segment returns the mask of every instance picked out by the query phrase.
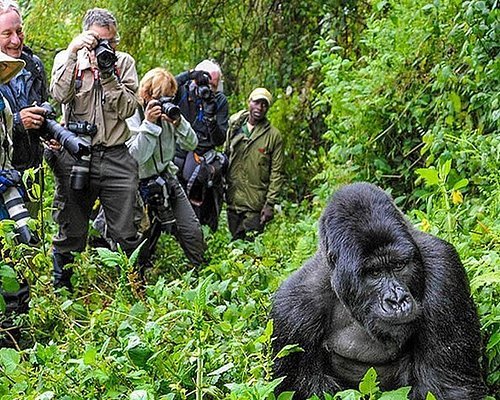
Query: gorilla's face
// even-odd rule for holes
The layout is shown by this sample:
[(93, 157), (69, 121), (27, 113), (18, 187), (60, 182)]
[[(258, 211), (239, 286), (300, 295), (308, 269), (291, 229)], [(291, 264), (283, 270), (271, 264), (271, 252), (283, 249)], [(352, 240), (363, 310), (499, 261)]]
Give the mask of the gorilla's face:
[(347, 265), (338, 262), (332, 272), (332, 287), (343, 304), (350, 310), (351, 314), (368, 332), (373, 337), (383, 342), (389, 342), (397, 346), (403, 346), (414, 330), (416, 322), (420, 313), (420, 305), (418, 299), (422, 298), (421, 265), (418, 252), (414, 244), (401, 236), (395, 241), (381, 245), (376, 240), (367, 242), (368, 246), (361, 246), (361, 255), (352, 258), (353, 264)]

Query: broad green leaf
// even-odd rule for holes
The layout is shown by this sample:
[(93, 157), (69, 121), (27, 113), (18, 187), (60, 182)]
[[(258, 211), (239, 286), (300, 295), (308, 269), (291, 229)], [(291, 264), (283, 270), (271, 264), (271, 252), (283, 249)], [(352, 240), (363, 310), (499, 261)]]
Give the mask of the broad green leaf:
[(266, 343), (270, 341), (272, 333), (273, 333), (273, 321), (271, 318), (267, 323), (265, 329), (259, 338), (257, 338), (256, 342), (259, 343)]
[(291, 345), (287, 345), (281, 349), (277, 355), (275, 356), (278, 358), (282, 358), (290, 354), (298, 352), (304, 352), (304, 351), (298, 344), (295, 344)]
[(136, 390), (132, 392), (129, 397), (130, 400), (149, 400), (150, 397), (149, 396), (147, 391), (145, 390)]
[(469, 180), (465, 178), (464, 178), (455, 183), (455, 185), (453, 187), (454, 190), (458, 190), (462, 188), (467, 186), (469, 182)]
[(61, 308), (63, 311), (67, 309), (73, 304), (73, 300), (69, 299), (65, 301), (61, 304)]
[(234, 363), (230, 362), (223, 366), (209, 373), (208, 372), (208, 376), (219, 375), (233, 368), (234, 367)]
[(496, 332), (494, 333), (493, 333), (488, 342), (487, 347), (487, 351), (489, 351), (491, 350), (500, 343), (500, 332)]
[(286, 391), (288, 392), (283, 392), (278, 396), (277, 400), (292, 400), (294, 395), (294, 392)]
[(89, 347), (85, 352), (83, 358), (84, 364), (89, 365), (95, 365), (96, 360), (97, 350), (95, 347)]
[(3, 313), (4, 313), (6, 309), (6, 305), (5, 300), (3, 296), (3, 295), (0, 294), (0, 312)]
[(14, 280), (17, 276), (17, 275), (14, 269), (8, 265), (4, 264), (0, 266), (0, 277), (5, 278), (14, 278)]
[(407, 400), (411, 387), (404, 387), (396, 390), (383, 393), (378, 400)]
[(352, 389), (347, 390), (336, 393), (336, 399), (343, 400), (360, 400), (364, 398), (364, 395), (357, 391)]
[(372, 394), (378, 391), (377, 373), (373, 367), (371, 367), (366, 373), (363, 378), (359, 385), (359, 389), (362, 394)]
[(97, 253), (98, 253), (101, 260), (105, 265), (110, 267), (114, 267), (118, 265), (121, 265), (122, 259), (121, 255), (117, 252), (114, 252), (109, 249), (105, 248), (97, 248)]
[(439, 184), (439, 178), (437, 170), (429, 168), (420, 168), (415, 171), (424, 179), (424, 180), (427, 185), (430, 186)]
[(52, 391), (46, 391), (36, 397), (35, 400), (50, 400), (55, 398), (55, 393)]
[(0, 351), (0, 363), (4, 368), (5, 372), (8, 374), (13, 373), (17, 369), (20, 362), (20, 355), (16, 350), (8, 348), (2, 348)]
[(426, 400), (437, 400), (435, 396), (430, 392), (428, 392), (426, 396)]
[(147, 240), (143, 240), (139, 245), (133, 252), (131, 255), (129, 260), (130, 264), (131, 265), (135, 265), (140, 253), (141, 249), (145, 244)]
[(16, 292), (20, 289), (20, 285), (17, 279), (15, 278), (3, 278), (2, 281), (2, 287), (4, 291), (8, 293), (12, 293)]
[(126, 349), (127, 353), (134, 365), (140, 368), (144, 368), (147, 364), (147, 360), (153, 355), (153, 351), (147, 347), (147, 345), (143, 343), (139, 337), (134, 335), (130, 337)]
[(439, 168), (439, 178), (444, 182), (449, 174), (451, 167), (452, 160), (446, 160), (444, 164)]

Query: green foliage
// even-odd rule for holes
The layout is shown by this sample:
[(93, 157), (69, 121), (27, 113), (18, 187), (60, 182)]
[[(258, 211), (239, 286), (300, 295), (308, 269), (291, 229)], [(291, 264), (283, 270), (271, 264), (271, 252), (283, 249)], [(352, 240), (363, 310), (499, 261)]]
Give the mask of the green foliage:
[[(378, 383), (376, 370), (373, 368), (369, 368), (359, 385), (359, 391), (351, 389), (337, 393), (332, 399), (341, 400), (407, 400), (411, 387), (404, 387), (393, 391), (385, 392), (381, 392)], [(431, 400), (433, 397), (430, 393), (427, 397), (428, 400)]]
[[(499, 84), (499, 60), (493, 56), (497, 45), (469, 26), (470, 22), (480, 20), (486, 35), (494, 36), (498, 13), (493, 1), (461, 2), (450, 0), (429, 4), (425, 1), (377, 1), (358, 44), (361, 55), (345, 57), (346, 50), (337, 45), (335, 33), (326, 33), (316, 44), (316, 49), (313, 53), (313, 67), (323, 74), (322, 90), (316, 101), (319, 106), (330, 108), (326, 120), (328, 130), (324, 137), (330, 142), (329, 161), (337, 166), (354, 165), (358, 170), (357, 178), (385, 184), (394, 188), (398, 192), (412, 192), (415, 186), (410, 171), (416, 166), (430, 166), (438, 156), (448, 160), (452, 153), (458, 157), (456, 163), (458, 171), (484, 184), (498, 184), (498, 176), (487, 167), (498, 162), (498, 135), (491, 134), (498, 130)], [(477, 149), (472, 164), (467, 153)]]
[[(91, 248), (74, 259), (76, 293), (52, 292), (49, 241), (56, 228), (51, 218), (52, 176), (46, 172), (44, 195), (36, 184), (30, 194), (40, 205), (39, 217), (31, 223), (42, 239), (41, 247), (17, 246), (11, 221), (0, 222), (1, 249), (0, 278), (4, 290), (16, 289), (15, 275), (26, 277), (32, 286), (30, 314), (19, 318), (27, 344), (23, 350), (0, 349), (0, 398), (5, 399), (202, 399), (276, 399), (272, 391), (281, 381), (271, 377), (272, 322), (267, 318), (273, 293), (282, 281), (316, 251), (317, 220), (328, 197), (339, 184), (364, 179), (387, 187), (419, 228), (450, 241), (457, 249), (467, 271), (480, 318), (485, 347), (484, 363), (491, 394), (496, 394), (500, 385), (500, 255), (499, 104), (498, 11), (495, 1), (421, 0), (326, 1), (192, 2), (130, 0), (81, 2), (53, 0), (23, 2), (27, 39), (50, 71), (55, 52), (64, 48), (78, 31), (86, 8), (103, 5), (116, 13), (122, 40), (120, 46), (135, 56), (140, 74), (157, 65), (168, 66), (175, 74), (209, 56), (221, 61), (231, 104), (244, 108), (248, 92), (255, 86), (268, 86), (276, 97), (269, 117), (284, 134), (286, 151), (287, 197), (274, 221), (253, 242), (229, 241), (224, 211), (218, 232), (205, 231), (210, 262), (196, 271), (188, 265), (178, 244), (169, 236), (162, 237), (145, 291), (134, 271), (136, 255)], [(375, 370), (369, 369), (357, 389), (323, 396), (327, 399), (407, 399), (409, 387), (381, 393)], [(282, 357), (303, 349), (291, 344), (274, 357)], [(293, 393), (282, 393), (277, 400), (293, 399)], [(24, 178), (33, 180), (36, 171), (29, 171)]]

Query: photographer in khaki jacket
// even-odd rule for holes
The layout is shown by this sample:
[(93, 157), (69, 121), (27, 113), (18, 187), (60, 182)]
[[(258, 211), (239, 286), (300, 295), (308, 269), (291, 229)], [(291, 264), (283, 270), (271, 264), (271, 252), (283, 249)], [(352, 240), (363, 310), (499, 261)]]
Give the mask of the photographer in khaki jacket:
[(54, 199), (54, 219), (59, 225), (59, 230), (53, 240), (54, 286), (72, 288), (70, 280), (72, 271), (64, 266), (73, 262), (72, 252), (82, 252), (86, 245), (89, 217), (95, 201), (98, 197), (106, 215), (109, 237), (129, 254), (141, 242), (132, 218), (138, 182), (138, 166), (125, 145), (130, 133), (125, 120), (134, 114), (138, 104), (135, 94), (138, 86), (138, 79), (133, 58), (127, 54), (116, 50), (119, 40), (116, 18), (106, 9), (95, 8), (87, 11), (83, 23), (83, 32), (74, 38), (67, 49), (56, 56), (53, 69), (50, 90), (54, 99), (62, 104), (67, 128), (73, 122), (80, 122), (83, 128), (94, 132), (91, 138), (85, 132), (73, 131), (80, 136), (86, 136), (92, 143), (90, 158), (77, 159), (63, 149), (60, 153), (49, 154), (48, 161), (53, 168), (56, 179), (56, 191)]
[(231, 116), (225, 148), (225, 152), (229, 159), (229, 165), (226, 177), (227, 186), (226, 191), (226, 199), (228, 207), (228, 223), (233, 239), (245, 239), (250, 231), (261, 232), (265, 224), (273, 218), (273, 210), (278, 198), (283, 182), (282, 168), (283, 164), (283, 144), (281, 134), (269, 121), (266, 116), (272, 101), (272, 94), (264, 88), (257, 88), (249, 95), (249, 108)]

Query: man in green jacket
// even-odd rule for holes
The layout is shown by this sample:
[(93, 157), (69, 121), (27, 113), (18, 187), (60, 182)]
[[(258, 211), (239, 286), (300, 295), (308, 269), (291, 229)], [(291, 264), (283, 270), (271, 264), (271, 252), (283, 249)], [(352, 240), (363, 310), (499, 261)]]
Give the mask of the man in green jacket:
[(247, 232), (262, 232), (265, 224), (273, 218), (274, 205), (277, 203), (283, 180), (282, 168), (283, 164), (283, 143), (281, 134), (269, 121), (266, 116), (272, 101), (272, 94), (264, 88), (257, 88), (250, 94), (248, 110), (243, 110), (231, 116), (225, 147), (225, 151), (229, 159), (229, 165), (226, 177), (227, 186), (226, 195), (229, 228), (234, 240), (247, 238)]

